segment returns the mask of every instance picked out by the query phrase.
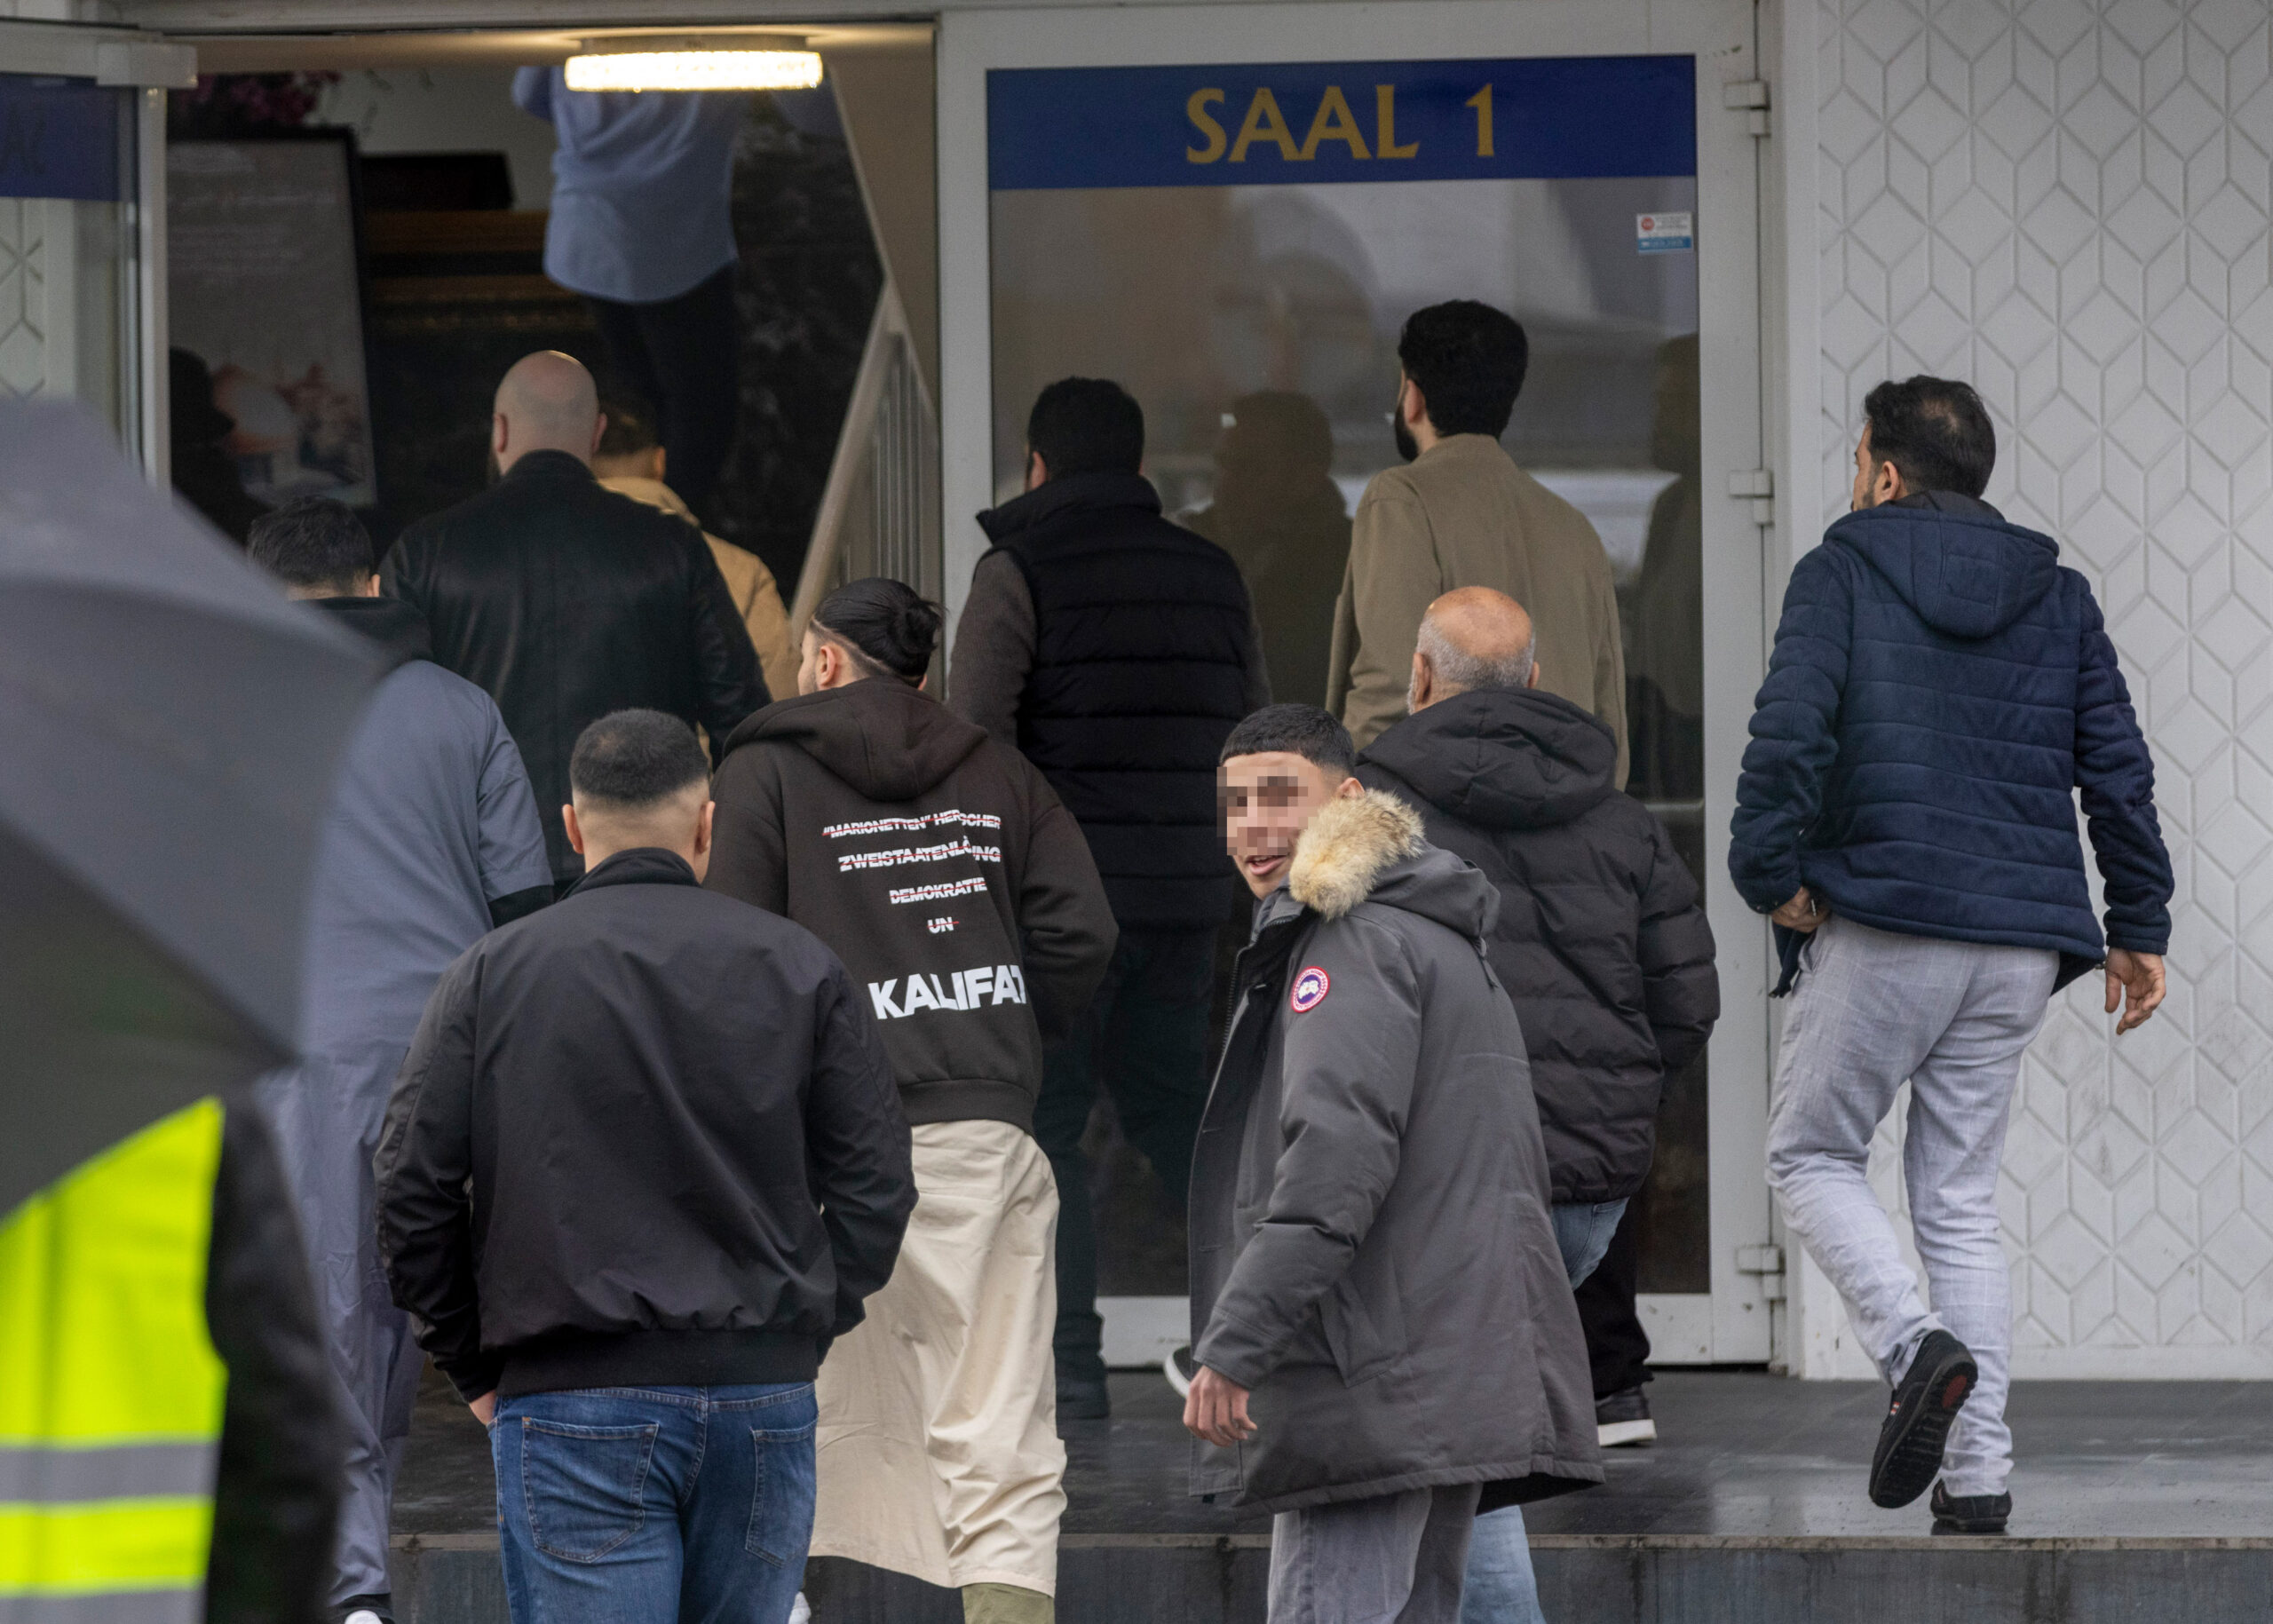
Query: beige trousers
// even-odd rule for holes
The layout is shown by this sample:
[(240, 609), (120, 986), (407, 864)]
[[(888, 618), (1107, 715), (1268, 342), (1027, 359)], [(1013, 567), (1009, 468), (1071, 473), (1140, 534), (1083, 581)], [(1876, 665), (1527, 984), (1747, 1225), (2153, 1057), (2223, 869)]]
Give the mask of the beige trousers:
[(1052, 1338), (1056, 1311), (1053, 1246), (1057, 1196), (1046, 1159), (1032, 1136), (1004, 1122), (968, 1121), (913, 1128), (916, 1203), (892, 1279), (867, 1302), (866, 1320), (832, 1347), (819, 1375), (818, 1492), (812, 1552), (850, 1558), (951, 1588), (995, 1582), (1054, 1595), (1065, 1453), (1056, 1430)]

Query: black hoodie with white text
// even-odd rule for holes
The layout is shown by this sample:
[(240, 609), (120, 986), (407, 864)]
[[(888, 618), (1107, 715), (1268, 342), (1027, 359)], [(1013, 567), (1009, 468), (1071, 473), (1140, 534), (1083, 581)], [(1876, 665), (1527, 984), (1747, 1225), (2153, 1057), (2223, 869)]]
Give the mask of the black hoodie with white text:
[(790, 918), (823, 939), (866, 991), (893, 1065), (910, 1123), (996, 1119), (1030, 1131), (1045, 1041), (1064, 1034), (1084, 1010), (1110, 960), (1117, 931), (1085, 838), (1046, 781), (1025, 758), (906, 684), (879, 677), (779, 702), (752, 715), (728, 737), (712, 791), (718, 808), (708, 887)]

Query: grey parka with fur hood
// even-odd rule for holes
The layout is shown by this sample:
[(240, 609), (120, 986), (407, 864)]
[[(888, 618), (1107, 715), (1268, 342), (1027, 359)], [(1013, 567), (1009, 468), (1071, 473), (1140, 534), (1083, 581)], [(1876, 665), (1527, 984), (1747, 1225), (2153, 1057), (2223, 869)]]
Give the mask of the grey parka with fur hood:
[(1422, 840), (1419, 817), (1396, 798), (1372, 793), (1322, 810), (1298, 843), (1287, 888), (1263, 900), (1234, 984), (1239, 1000), (1195, 1149), (1191, 1196), (1191, 1270), (1195, 1359), (1250, 1390), (1256, 1436), (1233, 1450), (1195, 1441), (1191, 1491), (1274, 1511), (1467, 1482), (1486, 1483), (1486, 1506), (1533, 1501), (1602, 1480), (1587, 1351), (1548, 1214), (1548, 1176), (1518, 1022), (1482, 950), (1499, 899), (1477, 869)]

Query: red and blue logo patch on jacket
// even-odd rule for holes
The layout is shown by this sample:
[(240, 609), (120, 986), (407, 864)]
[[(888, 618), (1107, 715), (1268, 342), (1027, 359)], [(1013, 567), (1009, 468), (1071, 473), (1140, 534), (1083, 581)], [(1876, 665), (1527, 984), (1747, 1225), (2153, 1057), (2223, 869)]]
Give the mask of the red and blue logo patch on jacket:
[(1330, 989), (1330, 977), (1321, 967), (1311, 966), (1303, 968), (1294, 979), (1290, 994), (1290, 1008), (1295, 1014), (1305, 1013), (1314, 1009), (1325, 1000)]

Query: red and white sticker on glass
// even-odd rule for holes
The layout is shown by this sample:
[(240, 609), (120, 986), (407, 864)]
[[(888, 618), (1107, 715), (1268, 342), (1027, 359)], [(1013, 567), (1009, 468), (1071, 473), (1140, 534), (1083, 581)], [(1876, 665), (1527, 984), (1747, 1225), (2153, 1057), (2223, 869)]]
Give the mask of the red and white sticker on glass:
[(1321, 967), (1311, 966), (1302, 970), (1293, 982), (1290, 994), (1290, 1008), (1297, 1014), (1305, 1013), (1318, 1007), (1326, 998), (1330, 989), (1330, 978)]

